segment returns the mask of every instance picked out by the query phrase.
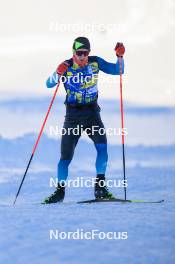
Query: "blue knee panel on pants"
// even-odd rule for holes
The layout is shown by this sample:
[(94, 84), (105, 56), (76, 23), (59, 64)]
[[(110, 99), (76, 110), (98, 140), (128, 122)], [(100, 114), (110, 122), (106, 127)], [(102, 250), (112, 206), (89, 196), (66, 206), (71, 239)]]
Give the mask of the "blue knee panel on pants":
[(59, 183), (61, 181), (66, 181), (66, 180), (68, 176), (68, 167), (71, 161), (72, 160), (63, 160), (61, 158), (58, 164), (58, 168), (57, 175)]
[(105, 174), (106, 170), (108, 157), (107, 148), (107, 144), (102, 143), (104, 144), (95, 144), (95, 145), (97, 152), (96, 165), (95, 163), (96, 167), (96, 170), (97, 174)]

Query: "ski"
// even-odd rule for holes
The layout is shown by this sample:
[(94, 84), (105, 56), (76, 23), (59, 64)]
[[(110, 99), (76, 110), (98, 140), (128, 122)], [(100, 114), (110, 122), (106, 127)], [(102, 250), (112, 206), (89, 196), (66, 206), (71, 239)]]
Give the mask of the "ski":
[(135, 200), (137, 199), (129, 200), (121, 199), (115, 198), (117, 199), (97, 199), (87, 200), (76, 202), (79, 204), (84, 204), (95, 203), (112, 202), (127, 203), (161, 203), (165, 201), (163, 200), (152, 201), (142, 200)]
[[(113, 198), (115, 199), (95, 199), (79, 201), (64, 202), (52, 203), (55, 204), (74, 204), (72, 203), (79, 204), (83, 204), (100, 203), (108, 202), (112, 203), (110, 202), (116, 203), (114, 202), (123, 203), (147, 203), (151, 204), (156, 203), (161, 203), (165, 201), (163, 200), (155, 200), (157, 201), (151, 200), (142, 200), (136, 199), (138, 200), (134, 199), (131, 200), (127, 199), (128, 200), (117, 198)], [(44, 205), (51, 205), (44, 202), (40, 203)]]
[[(163, 200), (152, 201), (150, 200), (127, 200), (121, 199), (115, 198), (117, 199), (95, 199), (79, 201), (75, 201), (61, 202), (54, 203), (48, 204), (44, 202), (39, 203), (35, 202), (37, 203), (20, 204), (23, 205), (41, 205), (53, 205), (60, 204), (64, 205), (75, 204), (87, 204), (98, 203), (111, 202), (116, 203), (114, 202), (123, 203), (146, 203), (150, 204), (157, 203), (162, 203), (165, 201)], [(10, 204), (2, 204), (4, 203), (0, 204), (0, 207), (4, 207), (13, 206)]]

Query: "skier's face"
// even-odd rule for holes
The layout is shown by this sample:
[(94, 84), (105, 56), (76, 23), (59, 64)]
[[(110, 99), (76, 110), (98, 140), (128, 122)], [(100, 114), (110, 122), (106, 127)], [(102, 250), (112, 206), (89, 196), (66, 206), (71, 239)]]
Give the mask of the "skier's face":
[(73, 55), (74, 62), (80, 66), (81, 67), (85, 66), (88, 62), (88, 58), (89, 52), (87, 49), (80, 49), (76, 51)]

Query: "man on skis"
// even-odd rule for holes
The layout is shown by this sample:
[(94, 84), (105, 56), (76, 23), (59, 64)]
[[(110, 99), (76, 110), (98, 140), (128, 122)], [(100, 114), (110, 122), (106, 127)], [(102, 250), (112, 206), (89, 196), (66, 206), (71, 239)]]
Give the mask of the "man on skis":
[[(124, 73), (124, 62), (123, 57), (125, 50), (123, 43), (116, 43), (115, 51), (118, 58), (116, 63), (110, 63), (99, 57), (95, 56), (89, 56), (90, 50), (90, 41), (85, 37), (79, 37), (74, 40), (73, 47), (73, 55), (71, 59), (66, 60), (58, 66), (56, 70), (51, 77), (47, 80), (46, 84), (48, 88), (52, 88), (58, 83), (60, 79), (64, 77), (64, 85), (66, 92), (66, 98), (65, 102), (66, 108), (66, 114), (64, 124), (64, 128), (67, 132), (62, 136), (61, 143), (61, 156), (59, 161), (57, 174), (58, 178), (58, 185), (54, 193), (44, 200), (45, 203), (54, 203), (63, 201), (65, 194), (65, 186), (61, 183), (66, 181), (68, 174), (68, 167), (73, 157), (75, 148), (81, 135), (74, 135), (73, 131), (67, 129), (81, 126), (84, 130), (88, 129), (88, 135), (92, 140), (95, 146), (97, 153), (96, 164), (96, 178), (94, 194), (96, 199), (111, 199), (115, 197), (108, 190), (105, 184), (105, 175), (108, 157), (107, 150), (107, 139), (106, 134), (102, 135), (97, 130), (101, 128), (105, 129), (100, 116), (100, 108), (97, 102), (98, 96), (98, 90), (97, 85), (98, 79), (97, 77), (100, 70), (107, 74), (118, 75), (120, 74), (120, 69), (119, 58), (122, 66), (122, 73)], [(79, 76), (78, 82), (72, 77)], [(94, 132), (93, 126), (99, 127)]]

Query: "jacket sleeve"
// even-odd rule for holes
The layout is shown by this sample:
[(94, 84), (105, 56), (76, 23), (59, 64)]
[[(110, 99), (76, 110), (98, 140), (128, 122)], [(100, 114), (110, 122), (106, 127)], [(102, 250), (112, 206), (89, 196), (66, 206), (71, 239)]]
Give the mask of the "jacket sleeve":
[[(103, 71), (105, 73), (113, 75), (119, 75), (120, 73), (120, 69), (119, 60), (118, 58), (116, 64), (114, 63), (110, 63), (99, 57), (97, 57), (97, 61), (99, 66), (99, 70)], [(124, 60), (123, 58), (121, 59), (122, 63), (122, 75), (124, 72)]]
[[(51, 88), (55, 86), (59, 82), (61, 75), (60, 76), (57, 72), (57, 70), (47, 79), (46, 84), (47, 88)], [(68, 66), (72, 66), (73, 64), (73, 62), (72, 58), (64, 61), (68, 64), (70, 65)]]
[(58, 82), (60, 78), (60, 75), (57, 74), (57, 72), (55, 72), (47, 79), (46, 84), (47, 88), (53, 88)]

